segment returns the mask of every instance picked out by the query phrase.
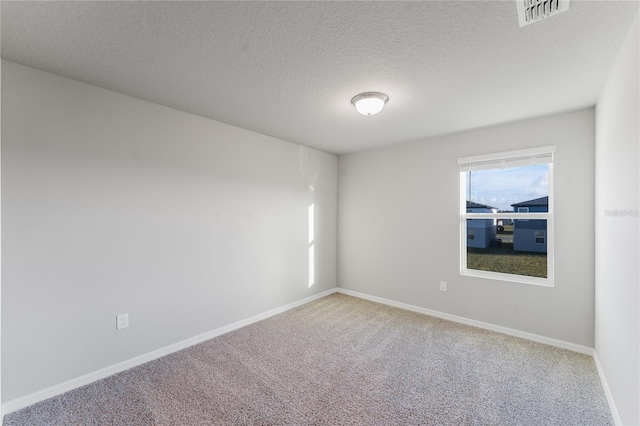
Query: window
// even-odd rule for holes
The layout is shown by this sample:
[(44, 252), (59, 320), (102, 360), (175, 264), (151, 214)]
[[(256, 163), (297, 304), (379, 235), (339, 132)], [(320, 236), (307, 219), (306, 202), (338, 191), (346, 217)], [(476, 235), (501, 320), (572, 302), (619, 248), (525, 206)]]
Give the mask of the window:
[(460, 262), (462, 275), (549, 286), (553, 286), (553, 156), (555, 146), (537, 148), (457, 159), (460, 166), (460, 231), (461, 239)]
[[(527, 207), (518, 207), (517, 210), (520, 213), (529, 213), (529, 208)], [(519, 219), (522, 221), (526, 221), (528, 219)]]

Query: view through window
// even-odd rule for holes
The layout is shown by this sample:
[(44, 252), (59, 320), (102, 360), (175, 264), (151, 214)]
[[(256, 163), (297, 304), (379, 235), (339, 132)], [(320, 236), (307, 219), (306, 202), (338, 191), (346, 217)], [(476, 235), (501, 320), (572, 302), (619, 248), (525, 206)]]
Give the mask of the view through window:
[(547, 153), (536, 150), (520, 151), (476, 158), (470, 157), (458, 160), (461, 165), (461, 274), (547, 285), (552, 285), (553, 251), (550, 235), (552, 228), (552, 147), (546, 147)]

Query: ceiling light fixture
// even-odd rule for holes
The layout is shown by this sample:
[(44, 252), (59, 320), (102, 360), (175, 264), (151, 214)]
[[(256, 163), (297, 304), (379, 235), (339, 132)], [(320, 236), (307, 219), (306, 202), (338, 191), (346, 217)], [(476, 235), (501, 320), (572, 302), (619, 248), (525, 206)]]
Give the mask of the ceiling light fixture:
[(389, 99), (387, 95), (383, 93), (377, 92), (366, 92), (357, 95), (352, 98), (351, 102), (359, 113), (363, 115), (373, 115), (378, 113), (382, 110), (386, 103)]

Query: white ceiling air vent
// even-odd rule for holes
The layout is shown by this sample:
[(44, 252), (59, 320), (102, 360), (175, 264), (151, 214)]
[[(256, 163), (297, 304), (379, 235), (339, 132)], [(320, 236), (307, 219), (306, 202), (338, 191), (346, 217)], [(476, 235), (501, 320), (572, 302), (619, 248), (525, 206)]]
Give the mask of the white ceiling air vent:
[(569, 6), (570, 0), (516, 0), (519, 22), (519, 26), (522, 27), (546, 18), (568, 10)]

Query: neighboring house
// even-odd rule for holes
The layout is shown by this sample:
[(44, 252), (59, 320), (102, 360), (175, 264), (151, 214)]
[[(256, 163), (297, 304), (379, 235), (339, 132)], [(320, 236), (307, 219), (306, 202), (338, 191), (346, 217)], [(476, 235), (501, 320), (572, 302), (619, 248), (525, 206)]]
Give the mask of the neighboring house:
[[(467, 219), (467, 247), (472, 248), (486, 248), (490, 246), (492, 241), (496, 239), (497, 224), (495, 219)], [(467, 201), (466, 204), (467, 213), (497, 213), (498, 209), (493, 207), (477, 203), (471, 201)]]
[[(547, 252), (547, 220), (532, 220), (520, 219), (514, 221), (513, 238), (515, 251), (543, 252)], [(548, 212), (548, 196), (539, 198), (518, 203), (512, 205), (514, 212), (525, 213)]]

